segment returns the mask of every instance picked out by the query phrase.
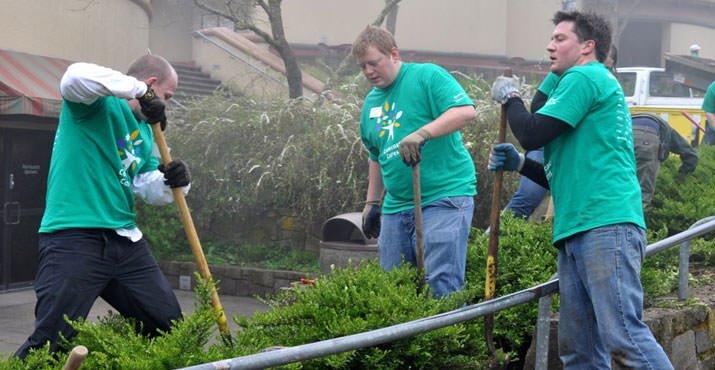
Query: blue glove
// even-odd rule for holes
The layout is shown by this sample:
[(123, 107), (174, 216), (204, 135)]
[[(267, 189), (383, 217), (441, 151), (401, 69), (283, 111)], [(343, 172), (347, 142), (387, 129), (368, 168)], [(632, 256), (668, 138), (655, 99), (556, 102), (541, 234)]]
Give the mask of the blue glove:
[(519, 153), (513, 145), (508, 143), (503, 143), (501, 144), (497, 144), (492, 150), (489, 158), (488, 169), (491, 171), (495, 171), (501, 168), (502, 169), (508, 171), (520, 171), (525, 161), (525, 158), (523, 154)]
[(511, 77), (499, 76), (495, 81), (492, 86), (491, 93), (493, 99), (497, 102), (501, 104), (505, 104), (510, 97), (515, 96), (519, 96), (518, 90), (519, 88), (519, 78), (515, 76)]

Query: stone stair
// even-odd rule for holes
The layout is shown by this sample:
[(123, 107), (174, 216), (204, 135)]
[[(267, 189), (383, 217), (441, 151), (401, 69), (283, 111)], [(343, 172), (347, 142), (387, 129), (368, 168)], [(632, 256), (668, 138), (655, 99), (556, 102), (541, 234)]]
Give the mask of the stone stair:
[(181, 103), (185, 103), (192, 99), (199, 98), (213, 94), (218, 89), (222, 89), (221, 81), (212, 79), (209, 73), (201, 71), (201, 68), (187, 63), (171, 63), (178, 75), (179, 83), (173, 98)]

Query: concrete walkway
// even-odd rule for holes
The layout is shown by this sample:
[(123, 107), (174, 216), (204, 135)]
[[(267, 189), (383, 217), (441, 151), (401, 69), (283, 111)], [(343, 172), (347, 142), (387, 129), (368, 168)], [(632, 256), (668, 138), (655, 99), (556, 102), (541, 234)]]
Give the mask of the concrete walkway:
[[(32, 332), (34, 327), (34, 308), (36, 300), (34, 291), (30, 288), (23, 290), (6, 293), (0, 293), (0, 358), (6, 358), (10, 352), (16, 351), (19, 347)], [(244, 314), (249, 318), (253, 313), (266, 311), (268, 307), (254, 298), (222, 295), (220, 299), (225, 311), (230, 329), (235, 330), (237, 326), (232, 319), (232, 315), (239, 316)], [(189, 314), (194, 311), (194, 302), (193, 291), (174, 290), (183, 312)], [(89, 320), (96, 322), (98, 317), (104, 315), (113, 308), (100, 298), (95, 303), (88, 316)]]

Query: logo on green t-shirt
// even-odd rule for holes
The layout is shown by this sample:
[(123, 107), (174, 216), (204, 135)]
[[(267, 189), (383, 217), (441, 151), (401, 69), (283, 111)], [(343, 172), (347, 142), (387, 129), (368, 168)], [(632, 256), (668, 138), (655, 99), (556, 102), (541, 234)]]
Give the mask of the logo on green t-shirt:
[(124, 186), (129, 187), (130, 185), (128, 180), (127, 171), (135, 172), (139, 164), (143, 159), (139, 157), (139, 153), (135, 153), (135, 148), (138, 150), (143, 141), (139, 135), (139, 130), (135, 130), (134, 132), (126, 135), (124, 140), (121, 139), (117, 140), (118, 149), (118, 153), (121, 159), (124, 168), (119, 172), (122, 178), (120, 182)]
[(400, 123), (397, 121), (402, 117), (403, 112), (396, 109), (396, 103), (392, 102), (392, 106), (387, 102), (385, 102), (382, 108), (381, 107), (379, 112), (376, 112), (377, 118), (377, 123), (375, 129), (376, 130), (380, 131), (379, 136), (381, 138), (385, 135), (386, 131), (388, 134), (387, 140), (394, 140), (394, 129), (400, 126)]

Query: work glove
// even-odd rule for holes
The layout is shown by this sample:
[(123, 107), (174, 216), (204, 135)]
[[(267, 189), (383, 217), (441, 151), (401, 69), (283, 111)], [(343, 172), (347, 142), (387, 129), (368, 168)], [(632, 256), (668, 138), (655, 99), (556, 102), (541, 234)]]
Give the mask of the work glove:
[(519, 78), (515, 76), (511, 77), (499, 76), (495, 81), (492, 86), (491, 93), (493, 100), (501, 104), (505, 104), (510, 97), (515, 96), (519, 96), (518, 90), (519, 88)]
[(167, 122), (165, 111), (166, 106), (164, 101), (159, 97), (156, 94), (152, 88), (148, 86), (146, 93), (142, 96), (138, 98), (141, 108), (141, 112), (146, 118), (146, 123), (153, 124), (159, 122), (163, 132), (166, 128)]
[(404, 163), (409, 166), (413, 166), (420, 162), (422, 158), (421, 154), (421, 150), (424, 145), (425, 141), (431, 139), (431, 136), (429, 132), (423, 128), (421, 128), (407, 136), (399, 142), (399, 153)]
[(507, 171), (520, 171), (524, 164), (525, 158), (523, 154), (519, 153), (513, 145), (509, 143), (496, 144), (490, 154), (488, 168), (491, 171), (495, 171), (501, 168)]
[(377, 201), (367, 201), (362, 214), (362, 225), (363, 233), (369, 238), (376, 238), (379, 236), (381, 225), (381, 213), (380, 202), (376, 200)]
[(165, 166), (162, 164), (159, 165), (157, 169), (164, 174), (165, 179), (164, 183), (172, 188), (183, 187), (189, 185), (190, 181), (190, 174), (188, 168), (184, 162), (179, 160), (173, 160)]

